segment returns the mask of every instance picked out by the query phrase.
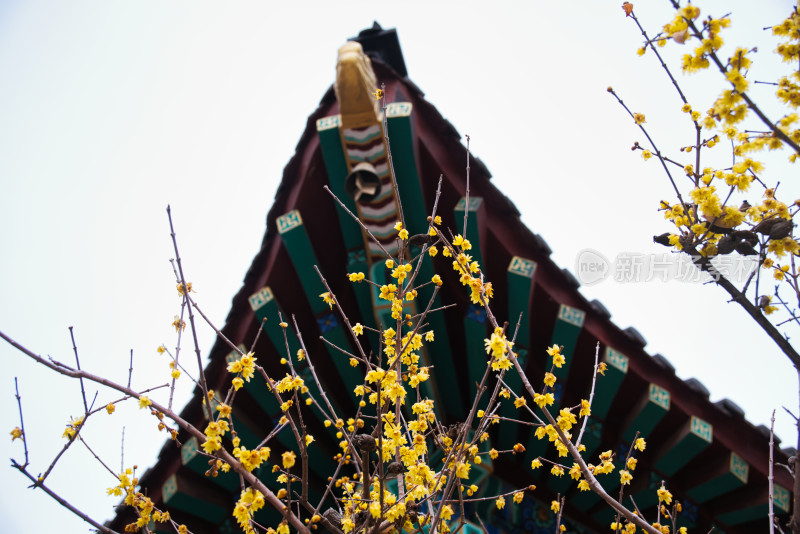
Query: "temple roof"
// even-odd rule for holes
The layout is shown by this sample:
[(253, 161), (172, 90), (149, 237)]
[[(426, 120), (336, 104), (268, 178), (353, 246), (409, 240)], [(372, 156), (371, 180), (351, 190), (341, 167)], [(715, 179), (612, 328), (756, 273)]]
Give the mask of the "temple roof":
[[(559, 401), (574, 406), (590, 389), (596, 348), (610, 370), (598, 383), (586, 442), (589, 454), (626, 448), (639, 430), (651, 444), (641, 457), (631, 492), (643, 512), (655, 505), (648, 495), (666, 478), (674, 495), (684, 503), (686, 525), (708, 530), (712, 524), (730, 534), (766, 528), (767, 478), (769, 431), (749, 423), (733, 400), (710, 402), (708, 390), (697, 380), (681, 380), (665, 357), (646, 353), (644, 338), (633, 328), (618, 328), (600, 302), (586, 300), (575, 277), (550, 259), (551, 248), (542, 237), (524, 225), (513, 202), (493, 185), (488, 168), (477, 158), (469, 154), (469, 204), (465, 201), (467, 152), (457, 131), (408, 79), (395, 32), (377, 26), (357, 36), (371, 58), (377, 82), (385, 88), (390, 143), (405, 215), (431, 213), (440, 176), (442, 180), (438, 208), (446, 227), (460, 230), (465, 213), (469, 221), (468, 237), (475, 244), (486, 278), (494, 283), (493, 311), (513, 327), (522, 313), (517, 345), (532, 383), (540, 382), (545, 370), (545, 348), (552, 344), (564, 345), (569, 365), (559, 372)], [(232, 302), (222, 333), (235, 344), (250, 348), (265, 317), (267, 321), (254, 350), (270, 376), (284, 376), (284, 346), (276, 340), (277, 311), (296, 318), (327, 392), (345, 409), (353, 405), (342, 360), (319, 336), (351, 342), (338, 334), (342, 322), (311, 298), (325, 290), (318, 278), (297, 266), (314, 260), (353, 323), (373, 324), (381, 313), (368, 294), (361, 294), (345, 278), (355, 264), (371, 266), (370, 253), (339, 206), (323, 187), (344, 191), (343, 182), (353, 165), (340, 131), (339, 104), (332, 86), (309, 118), (269, 210), (263, 242)], [(473, 398), (476, 367), (486, 366), (482, 340), (488, 335), (485, 315), (469, 302), (446, 259), (435, 259), (431, 267), (445, 279), (440, 302), (456, 305), (442, 312), (437, 319), (446, 331), (431, 357), (435, 368), (432, 392), (449, 423), (461, 420), (466, 400)], [(506, 450), (519, 441), (528, 449), (523, 455), (503, 455), (495, 461), (482, 491), (536, 484), (535, 500), (548, 503), (556, 494), (568, 495), (566, 514), (579, 526), (602, 531), (608, 528), (608, 509), (593, 495), (577, 493), (574, 484), (530, 470), (530, 459), (550, 454), (527, 428), (508, 425), (492, 436), (497, 450)], [(237, 491), (203, 479), (201, 471), (170, 441), (140, 481), (154, 500), (178, 508), (173, 514), (200, 533), (225, 531), (231, 513), (203, 515), (199, 502), (230, 509)], [(267, 400), (248, 388), (238, 412), (241, 422), (260, 440), (272, 427), (277, 414)], [(224, 368), (231, 348), (219, 338), (212, 349), (206, 374), (213, 389), (227, 388), (231, 378)], [(775, 471), (777, 512), (788, 513), (790, 476), (782, 470)], [(335, 439), (324, 430), (320, 421), (310, 421), (322, 452), (331, 455), (336, 451)], [(188, 421), (203, 422), (199, 390), (181, 413)], [(499, 529), (512, 530), (513, 521), (493, 511)], [(128, 520), (124, 511), (110, 524), (115, 529)], [(425, 220), (408, 221), (418, 231), (426, 226)], [(787, 462), (786, 453), (776, 449), (776, 461)], [(326, 474), (321, 470), (313, 475), (321, 482)], [(403, 197), (403, 190), (422, 192)]]

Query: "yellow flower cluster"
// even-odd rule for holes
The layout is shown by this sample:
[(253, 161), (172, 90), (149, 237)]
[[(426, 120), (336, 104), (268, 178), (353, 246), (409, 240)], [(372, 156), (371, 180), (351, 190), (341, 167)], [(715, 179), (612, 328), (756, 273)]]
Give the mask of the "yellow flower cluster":
[(241, 357), (240, 359), (229, 363), (227, 367), (228, 372), (233, 373), (241, 373), (241, 378), (249, 382), (254, 375), (256, 359), (253, 352), (249, 352)]
[(235, 506), (233, 511), (233, 515), (246, 534), (255, 534), (255, 530), (250, 523), (254, 513), (263, 507), (265, 503), (264, 495), (259, 491), (251, 487), (241, 492), (240, 497)]

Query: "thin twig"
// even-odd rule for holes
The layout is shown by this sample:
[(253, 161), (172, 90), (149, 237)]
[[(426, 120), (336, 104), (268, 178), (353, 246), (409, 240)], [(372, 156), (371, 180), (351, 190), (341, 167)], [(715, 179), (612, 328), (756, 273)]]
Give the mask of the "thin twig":
[(91, 525), (99, 531), (108, 534), (120, 534), (95, 521), (65, 500), (27, 471), (25, 467), (12, 460), (12, 466), (33, 482), (32, 486), (40, 488), (62, 506)]
[[(80, 370), (80, 365), (78, 353), (73, 331), (73, 326), (69, 326), (69, 331), (73, 346), (77, 369)], [(85, 412), (89, 412), (89, 408), (87, 402), (83, 380), (81, 378), (80, 383), (81, 391)]]
[(18, 405), (20, 421), (20, 429), (22, 433), (22, 438), (24, 450), (25, 460), (25, 464), (21, 467), (25, 468), (29, 465), (29, 455), (27, 445), (27, 437), (25, 431), (24, 422), (21, 404), (21, 397), (19, 393), (18, 382), (17, 377), (14, 378), (15, 384), (15, 395)]
[[(204, 369), (197, 336), (192, 307), (189, 305), (189, 314), (190, 326), (193, 338), (198, 367), (200, 385), (205, 399), (208, 399), (208, 390), (204, 373)], [(167, 211), (170, 228), (170, 233), (176, 257), (176, 261), (180, 278), (179, 282), (183, 290), (184, 301), (188, 302), (189, 298), (188, 293), (188, 288), (182, 268), (182, 264), (178, 249), (176, 236), (173, 225), (170, 206), (167, 206)], [(213, 421), (214, 417), (210, 402), (204, 402), (209, 421)]]

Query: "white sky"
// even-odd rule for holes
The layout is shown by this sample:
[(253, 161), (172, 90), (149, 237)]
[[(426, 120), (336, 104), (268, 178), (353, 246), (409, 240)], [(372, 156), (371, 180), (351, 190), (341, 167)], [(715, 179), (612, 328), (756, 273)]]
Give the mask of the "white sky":
[[(155, 349), (162, 343), (175, 346), (170, 324), (179, 307), (169, 260), (173, 256), (164, 207), (171, 203), (185, 270), (206, 312), (220, 327), (264, 233), (266, 216), (280, 178), (310, 114), (334, 79), (337, 46), (377, 19), (384, 27), (397, 27), (410, 77), (460, 133), (471, 135), (473, 152), (490, 168), (497, 186), (516, 202), (525, 223), (549, 242), (555, 262), (574, 271), (577, 252), (591, 247), (610, 259), (623, 252), (662, 253), (667, 250), (651, 243), (652, 235), (670, 230), (656, 211), (660, 198), (672, 199), (666, 180), (654, 160), (646, 163), (629, 149), (634, 140), (645, 141), (605, 89), (611, 84), (633, 109), (643, 113), (661, 148), (673, 150), (692, 141), (692, 131), (653, 57), (636, 57), (641, 36), (620, 9), (621, 1), (489, 2), (326, 2), (280, 5), (254, 1), (214, 2), (4, 0), (0, 12), (0, 329), (36, 352), (73, 364), (68, 326), (74, 326), (83, 367), (125, 382), (131, 348), (135, 357), (134, 387), (165, 381), (169, 369)], [(788, 446), (794, 439), (790, 420), (779, 407), (798, 405), (796, 372), (765, 336), (717, 287), (676, 282), (623, 284), (608, 280), (583, 290), (588, 297), (601, 299), (621, 327), (634, 326), (649, 340), (648, 352), (667, 355), (682, 378), (697, 377), (711, 390), (711, 400), (729, 397), (745, 409), (749, 421), (767, 424), (772, 409), (778, 408), (778, 432)], [(65, 421), (82, 411), (79, 384), (48, 375), (9, 346), (1, 344), (0, 457), (22, 458), (22, 447), (6, 434), (19, 423), (12, 379), (19, 377), (33, 472), (42, 472), (61, 446)], [(0, 511), (6, 532), (87, 532), (88, 526), (27, 486), (19, 473), (2, 467)], [(150, 467), (164, 439), (153, 432), (156, 423), (131, 406), (110, 417), (98, 414), (83, 434), (115, 471), (120, 467), (121, 425), (128, 413), (124, 463)], [(76, 444), (48, 480), (51, 485), (101, 522), (110, 517), (117, 499), (104, 496), (114, 481)], [(787, 0), (760, 3), (716, 0), (707, 12), (733, 12), (734, 35), (759, 46), (758, 60), (773, 67), (771, 37), (760, 29), (784, 18), (793, 4)], [(697, 109), (706, 109), (720, 86), (717, 77), (698, 75), (686, 81)], [(640, 18), (653, 30), (670, 19), (667, 0), (635, 3)], [(784, 165), (781, 154), (771, 167), (788, 196), (797, 171)], [(213, 339), (207, 330), (200, 339), (205, 354)], [(102, 391), (98, 404), (115, 398)], [(765, 67), (764, 80), (776, 72)]]

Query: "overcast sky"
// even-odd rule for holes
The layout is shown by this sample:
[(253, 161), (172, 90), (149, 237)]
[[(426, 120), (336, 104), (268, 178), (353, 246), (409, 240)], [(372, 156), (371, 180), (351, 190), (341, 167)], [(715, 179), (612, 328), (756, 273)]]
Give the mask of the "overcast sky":
[[(165, 208), (171, 204), (185, 270), (205, 311), (220, 327), (262, 238), (276, 186), (312, 111), (335, 77), (336, 48), (375, 20), (397, 29), (410, 77), (461, 134), (470, 134), (473, 152), (489, 167), (496, 185), (516, 203), (526, 224), (550, 243), (555, 262), (574, 271), (580, 251), (591, 248), (612, 261), (620, 254), (663, 254), (667, 250), (652, 243), (652, 235), (671, 230), (656, 211), (660, 199), (674, 199), (657, 164), (629, 151), (633, 142), (645, 140), (605, 89), (611, 84), (634, 110), (644, 113), (658, 143), (671, 152), (693, 140), (693, 131), (653, 57), (635, 55), (642, 38), (617, 1), (527, 2), (326, 2), (269, 4), (265, 2), (3, 0), (0, 11), (0, 329), (35, 352), (73, 363), (68, 326), (73, 326), (83, 367), (124, 382), (133, 350), (135, 388), (165, 380), (170, 370), (155, 348), (176, 343), (170, 324), (179, 309), (170, 260), (173, 256)], [(697, 377), (711, 390), (711, 399), (732, 398), (755, 424), (768, 424), (771, 411), (778, 408), (777, 430), (787, 446), (795, 440), (789, 419), (780, 407), (798, 407), (796, 372), (761, 331), (715, 286), (675, 281), (626, 283), (609, 280), (581, 289), (587, 297), (601, 299), (620, 327), (635, 326), (649, 342), (646, 351), (667, 355), (682, 378)], [(78, 385), (40, 370), (9, 346), (1, 344), (0, 457), (22, 459), (22, 447), (6, 434), (19, 423), (13, 377), (19, 377), (33, 473), (42, 472), (62, 445), (64, 424), (83, 410)], [(85, 438), (116, 472), (120, 465), (122, 421), (126, 418), (124, 465), (150, 466), (163, 442), (151, 418), (129, 406), (111, 416), (97, 415)], [(0, 507), (5, 532), (87, 532), (88, 526), (27, 485), (19, 473), (2, 467), (4, 494)], [(116, 481), (75, 444), (47, 482), (101, 522), (110, 517), (117, 500), (104, 494)], [(714, 13), (733, 12), (730, 40), (758, 46), (762, 79), (775, 79), (774, 42), (762, 28), (783, 19), (792, 7), (791, 1), (720, 1), (701, 3)], [(718, 76), (700, 74), (684, 80), (697, 110), (705, 110), (721, 87)], [(769, 177), (780, 177), (787, 201), (795, 199), (797, 170), (785, 165), (786, 153), (769, 159)], [(671, 18), (666, 0), (649, 0), (635, 7), (643, 22), (654, 31)], [(206, 355), (214, 338), (204, 330), (199, 344)], [(104, 404), (116, 397), (101, 391), (96, 402)]]

